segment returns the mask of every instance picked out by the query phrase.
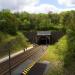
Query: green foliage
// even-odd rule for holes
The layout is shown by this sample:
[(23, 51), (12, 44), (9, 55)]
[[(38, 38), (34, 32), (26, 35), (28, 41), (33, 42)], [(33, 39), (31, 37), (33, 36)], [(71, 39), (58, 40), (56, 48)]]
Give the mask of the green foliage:
[(17, 31), (18, 27), (18, 21), (14, 15), (10, 12), (5, 10), (4, 10), (0, 12), (0, 31), (11, 34), (11, 35), (15, 35)]
[(58, 42), (53, 45), (50, 45), (47, 50), (48, 51), (46, 55), (42, 58), (42, 60), (46, 60), (52, 62), (50, 61), (54, 62), (61, 61), (63, 63), (64, 62), (64, 58), (68, 49), (68, 47), (67, 36), (66, 35), (64, 36), (60, 39), (59, 40)]
[(50, 22), (54, 25), (59, 25), (60, 19), (60, 18), (59, 14), (54, 13), (56, 14), (50, 13), (48, 13)]
[(19, 30), (25, 30), (23, 31), (27, 30), (27, 31), (31, 29), (30, 26), (30, 21), (29, 21), (25, 19), (22, 24), (22, 25), (19, 26)]
[(75, 11), (69, 11), (61, 13), (61, 23), (64, 27), (65, 28), (68, 30), (72, 30), (75, 31)]
[[(71, 31), (69, 32), (68, 32), (67, 36), (68, 34), (68, 50), (66, 54), (66, 56), (64, 60), (65, 62), (65, 66), (69, 67), (70, 64), (70, 66), (75, 64), (72, 64), (72, 62), (75, 62), (75, 32)], [(69, 60), (70, 58), (70, 62)], [(67, 57), (67, 58), (66, 59), (66, 57)]]
[(53, 45), (50, 45), (47, 50), (47, 52), (41, 59), (41, 61), (49, 61), (50, 63), (50, 67), (46, 75), (64, 75), (63, 72), (64, 74), (63, 70), (64, 72), (64, 65), (63, 67), (64, 63), (64, 60), (66, 53), (68, 49), (68, 41), (67, 43), (68, 39), (67, 41), (67, 35), (63, 36), (62, 38), (60, 38), (58, 42)]
[(64, 66), (65, 70), (64, 75), (75, 75), (75, 65), (74, 67), (75, 61), (75, 11), (66, 11), (68, 12), (64, 12), (60, 15), (62, 16), (61, 19), (61, 23), (66, 30), (67, 38), (68, 42), (67, 40), (68, 46), (68, 48), (64, 58)]
[(28, 47), (30, 44), (28, 41), (28, 40), (22, 33), (18, 32), (16, 36), (11, 36), (11, 35), (0, 32), (0, 57), (4, 56), (8, 54), (8, 50), (12, 51), (11, 52), (11, 53), (16, 52)]
[(12, 53), (14, 51), (15, 53), (15, 49), (17, 51), (28, 47), (29, 43), (28, 41), (27, 43), (28, 39), (21, 33), (18, 33), (18, 34), (14, 40), (12, 40), (12, 42), (15, 41), (11, 46), (10, 49), (11, 47)]
[(16, 37), (10, 35), (6, 33), (0, 32), (0, 46), (7, 42), (8, 42)]
[(59, 29), (63, 27), (61, 23), (60, 25), (60, 21), (61, 17), (60, 19), (60, 14), (56, 14), (55, 12), (55, 14), (51, 13), (45, 14), (30, 14), (26, 12), (18, 13), (13, 13), (15, 14), (12, 13), (8, 10), (4, 10), (0, 12), (0, 31), (11, 34), (11, 35), (15, 35), (17, 31), (23, 31), (27, 30), (25, 31), (29, 30), (27, 31), (32, 30), (53, 30), (51, 29), (55, 30), (53, 29)]
[(58, 54), (60, 59), (64, 60), (66, 53), (68, 50), (68, 42), (67, 38), (69, 37), (66, 36), (64, 36), (60, 39), (59, 40), (56, 45), (56, 47), (57, 51), (54, 53)]
[[(4, 11), (0, 11), (0, 47), (2, 48), (3, 46), (7, 47), (7, 46), (4, 45), (8, 44), (6, 45), (10, 44), (11, 46), (9, 47), (12, 51), (12, 52), (16, 50), (19, 50), (27, 46), (28, 46), (28, 42), (27, 42), (28, 40), (24, 37), (22, 33), (17, 33), (19, 30), (19, 32), (26, 31), (44, 30), (61, 30), (66, 33), (67, 36), (65, 36), (59, 40), (60, 41), (53, 46), (48, 49), (52, 49), (51, 50), (51, 51), (49, 50), (49, 52), (53, 53), (51, 54), (52, 56), (48, 58), (52, 59), (51, 58), (56, 60), (59, 59), (64, 61), (64, 65), (66, 69), (67, 67), (72, 71), (73, 69), (72, 68), (75, 63), (75, 11), (68, 11), (57, 14), (57, 13), (40, 14), (30, 14), (26, 12), (16, 13), (12, 13), (8, 10), (2, 10)], [(11, 42), (15, 42), (14, 44)], [(70, 58), (70, 62), (69, 60)], [(68, 75), (67, 73), (66, 75)], [(75, 70), (75, 67), (74, 68)]]
[(63, 28), (64, 29), (63, 32), (66, 28), (67, 29), (75, 30), (74, 23), (75, 25), (75, 20), (74, 22), (75, 18), (75, 11), (69, 11), (58, 14), (56, 13), (41, 14), (30, 14), (26, 12), (18, 13), (14, 13), (14, 14), (7, 10), (4, 10), (0, 12), (0, 31), (9, 33), (10, 34), (17, 34), (15, 33), (19, 30), (24, 30), (22, 31), (27, 30), (43, 30), (58, 29)]

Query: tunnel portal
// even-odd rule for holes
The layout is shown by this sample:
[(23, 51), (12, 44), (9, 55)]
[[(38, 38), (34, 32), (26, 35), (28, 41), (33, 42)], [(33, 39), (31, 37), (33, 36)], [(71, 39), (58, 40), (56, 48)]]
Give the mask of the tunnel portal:
[(49, 40), (48, 37), (44, 36), (40, 36), (38, 40), (38, 44), (41, 45), (41, 44), (46, 45), (44, 44), (49, 44)]
[(56, 41), (57, 43), (59, 39), (64, 35), (66, 34), (61, 31), (63, 30), (58, 30), (56, 31), (34, 31), (24, 32), (25, 35), (32, 44), (55, 44)]
[(36, 43), (40, 45), (43, 44), (43, 45), (50, 44), (50, 38), (51, 40), (50, 36), (51, 38), (51, 32), (49, 31), (38, 31), (37, 34), (36, 39)]

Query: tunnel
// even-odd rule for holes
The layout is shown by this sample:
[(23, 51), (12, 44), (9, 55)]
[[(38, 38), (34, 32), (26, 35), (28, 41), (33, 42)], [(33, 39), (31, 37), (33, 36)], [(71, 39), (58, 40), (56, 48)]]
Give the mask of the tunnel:
[(49, 44), (49, 40), (50, 41), (48, 37), (46, 36), (41, 36), (38, 38), (38, 42), (36, 42), (40, 45), (44, 45)]

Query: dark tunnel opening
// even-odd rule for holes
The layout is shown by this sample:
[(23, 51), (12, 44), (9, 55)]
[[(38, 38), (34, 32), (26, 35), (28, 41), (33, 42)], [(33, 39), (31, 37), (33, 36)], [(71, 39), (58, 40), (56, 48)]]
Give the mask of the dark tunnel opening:
[(44, 36), (41, 36), (38, 40), (38, 44), (40, 45), (44, 45), (49, 44), (49, 41), (48, 37)]

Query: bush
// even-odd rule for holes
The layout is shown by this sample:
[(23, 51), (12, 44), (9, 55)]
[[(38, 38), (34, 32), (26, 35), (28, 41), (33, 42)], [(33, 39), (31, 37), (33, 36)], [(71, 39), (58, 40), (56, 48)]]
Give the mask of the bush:
[(59, 58), (63, 60), (64, 60), (65, 55), (68, 49), (68, 45), (67, 36), (66, 35), (64, 36), (60, 39), (59, 40), (56, 45), (56, 49), (57, 49), (55, 53), (58, 54)]
[(16, 19), (15, 15), (10, 12), (6, 11), (2, 11), (1, 13), (0, 11), (0, 31), (11, 34), (12, 35), (16, 35), (16, 33), (18, 29), (19, 22), (17, 18)]
[(29, 44), (28, 40), (22, 33), (18, 33), (18, 34), (14, 40), (12, 41), (13, 43), (11, 47), (12, 51), (19, 50), (26, 48), (27, 48), (27, 47)]
[(27, 41), (29, 40), (21, 33), (19, 31), (19, 34), (18, 32), (16, 36), (12, 36), (8, 34), (6, 34), (2, 32), (0, 32), (0, 57), (4, 56), (8, 54), (8, 50), (12, 51), (11, 52), (11, 53), (19, 51), (25, 48), (28, 48), (26, 47), (30, 45), (31, 44)]

